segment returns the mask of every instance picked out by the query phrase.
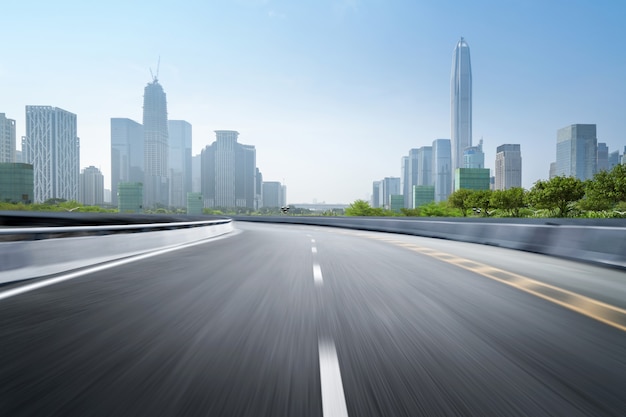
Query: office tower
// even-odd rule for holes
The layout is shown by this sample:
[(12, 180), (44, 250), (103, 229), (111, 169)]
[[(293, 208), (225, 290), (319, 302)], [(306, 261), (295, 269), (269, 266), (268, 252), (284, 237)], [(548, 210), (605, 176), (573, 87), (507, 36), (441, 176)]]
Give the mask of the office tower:
[(557, 176), (556, 173), (556, 162), (552, 162), (550, 163), (549, 172), (549, 179), (551, 179)]
[(373, 181), (372, 190), (372, 196), (371, 207), (376, 208), (382, 207), (381, 206), (380, 195), (382, 186), (381, 185), (381, 181)]
[[(404, 203), (406, 208), (414, 208), (411, 197), (412, 193), (412, 186), (417, 185), (419, 169), (419, 149), (414, 148), (409, 150), (408, 156), (404, 157), (406, 158), (405, 166), (402, 172), (404, 181), (401, 181), (401, 191), (404, 197)], [(388, 202), (381, 200), (380, 203), (380, 207), (390, 204)]]
[[(416, 181), (413, 186), (429, 186), (433, 185), (432, 168), (432, 146), (423, 146), (418, 149), (417, 156), (417, 176)], [(411, 188), (411, 196), (412, 194), (412, 187)]]
[(490, 190), (490, 170), (485, 168), (458, 168), (455, 172), (455, 183), (454, 181), (455, 191), (460, 189), (479, 190)]
[(82, 171), (79, 178), (80, 188), (80, 202), (86, 205), (104, 205), (104, 177), (100, 170), (93, 166), (89, 166)]
[(453, 175), (451, 153), (451, 143), (450, 139), (437, 139), (433, 141), (432, 148), (432, 171), (433, 181), (435, 188), (435, 193), (434, 198), (435, 202), (439, 202), (447, 200), (452, 191)]
[(597, 171), (607, 171), (609, 164), (609, 151), (608, 146), (604, 143), (597, 143)]
[(420, 185), (418, 186), (414, 186), (412, 192), (413, 204), (415, 208), (417, 208), (423, 205), (428, 204), (434, 202), (435, 194), (435, 186)]
[(263, 181), (263, 176), (261, 172), (257, 166), (256, 171), (255, 182), (256, 195), (255, 200), (256, 198), (256, 203), (255, 209), (259, 210), (259, 208), (263, 207), (262, 185)]
[(120, 182), (118, 185), (118, 209), (120, 213), (144, 213), (143, 204), (143, 190), (144, 188), (142, 183), (134, 182)]
[(401, 188), (403, 192), (404, 198), (404, 208), (411, 208), (411, 203), (408, 197), (409, 173), (409, 156), (402, 156), (401, 161)]
[(202, 179), (201, 170), (201, 154), (192, 156), (192, 192), (197, 193), (201, 193), (201, 177)]
[(522, 186), (522, 166), (521, 149), (519, 144), (505, 144), (497, 147), (495, 170), (495, 184), (494, 188), (497, 190), (504, 190)]
[(283, 201), (283, 188), (281, 182), (269, 181), (265, 181), (262, 183), (263, 207), (268, 208), (279, 208), (284, 206)]
[(608, 170), (612, 170), (613, 167), (619, 164), (621, 160), (621, 157), (618, 149), (615, 151), (610, 153), (608, 159)]
[(187, 193), (192, 192), (192, 128), (191, 124), (183, 120), (168, 120), (168, 129), (170, 181), (170, 205), (174, 207), (185, 207), (187, 203)]
[(152, 82), (148, 83), (144, 91), (143, 118), (144, 140), (144, 209), (159, 206), (169, 206), (169, 172), (167, 106), (166, 94), (155, 76)]
[(18, 162), (16, 159), (16, 133), (15, 120), (11, 119), (7, 119), (5, 113), (0, 113), (0, 163), (7, 163)]
[(202, 190), (205, 207), (215, 207), (232, 208), (239, 207), (251, 209), (255, 209), (256, 183), (255, 177), (256, 171), (256, 152), (254, 146), (239, 144), (237, 140), (239, 133), (235, 131), (220, 130), (216, 132), (216, 141), (204, 149), (201, 154)]
[(481, 138), (478, 146), (469, 146), (463, 150), (463, 168), (485, 168), (484, 162), (483, 141)]
[(22, 163), (0, 162), (0, 202), (20, 203), (29, 204), (33, 202), (34, 186), (33, 165)]
[(451, 135), (452, 157), (452, 165), (453, 171), (457, 168), (463, 168), (463, 150), (468, 147), (472, 146), (472, 78), (469, 46), (462, 37), (454, 49), (451, 80)]
[(596, 124), (574, 124), (558, 130), (557, 135), (557, 149), (556, 172), (556, 176), (572, 176), (582, 180), (591, 179), (596, 172), (597, 162), (597, 149)]
[(139, 123), (127, 118), (111, 118), (110, 122), (111, 136), (111, 205), (118, 206), (118, 184), (122, 182), (143, 183), (144, 179), (144, 135), (143, 126)]
[(381, 183), (381, 207), (388, 209), (390, 209), (391, 205), (391, 195), (401, 195), (402, 191), (400, 187), (400, 177), (385, 177)]
[(34, 202), (41, 203), (52, 198), (77, 201), (79, 197), (79, 176), (80, 172), (79, 163), (79, 139), (77, 135), (77, 122), (76, 115), (59, 108), (48, 106), (26, 106), (26, 135), (22, 145), (23, 155), (26, 162), (33, 165), (34, 171)]

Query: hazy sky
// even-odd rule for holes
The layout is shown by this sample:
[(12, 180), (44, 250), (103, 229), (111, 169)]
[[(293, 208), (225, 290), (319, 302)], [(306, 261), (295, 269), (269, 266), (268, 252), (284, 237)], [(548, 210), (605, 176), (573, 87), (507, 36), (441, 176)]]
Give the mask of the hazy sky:
[(431, 0), (317, 0), (87, 1), (20, 1), (2, 4), (0, 79), (0, 111), (17, 121), (18, 139), (25, 134), (25, 105), (53, 105), (77, 114), (81, 151), (81, 168), (91, 165), (100, 167), (110, 188), (110, 117), (128, 117), (141, 123), (143, 91), (161, 56), (159, 79), (167, 94), (169, 119), (185, 119), (193, 125), (193, 154), (214, 141), (214, 130), (239, 130), (239, 142), (257, 146), (257, 164), (267, 181), (284, 181), (288, 188), (288, 202), (349, 202), (370, 196), (372, 181), (400, 174), (401, 158), (409, 149), (432, 144), (435, 138), (450, 138), (450, 76), (453, 48), (462, 35), (472, 49), (474, 145), (483, 136), (487, 167), (494, 169), (496, 147), (505, 143), (521, 143), (524, 187), (548, 176), (550, 162), (555, 160), (557, 129), (573, 123), (597, 123), (598, 141), (607, 143), (610, 151), (626, 146), (626, 1), (616, 0)]

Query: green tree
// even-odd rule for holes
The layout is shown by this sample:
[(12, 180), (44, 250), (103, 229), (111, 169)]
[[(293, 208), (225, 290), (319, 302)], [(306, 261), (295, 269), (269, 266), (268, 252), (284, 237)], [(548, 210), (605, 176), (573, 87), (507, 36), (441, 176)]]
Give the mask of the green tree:
[(451, 206), (455, 208), (460, 209), (463, 217), (467, 217), (467, 210), (473, 207), (473, 201), (472, 197), (473, 191), (466, 189), (460, 189), (455, 191), (449, 196), (448, 201)]
[(470, 195), (470, 200), (472, 208), (475, 208), (481, 216), (486, 217), (490, 215), (492, 206), (491, 202), (492, 196), (492, 190), (474, 190)]
[(529, 192), (528, 197), (529, 201), (534, 208), (550, 210), (556, 217), (568, 217), (575, 207), (574, 203), (578, 202), (585, 194), (585, 185), (581, 180), (574, 177), (557, 176), (549, 180), (537, 180)]
[(595, 174), (592, 180), (585, 183), (585, 198), (581, 202), (581, 207), (590, 210), (604, 210), (614, 208), (620, 202), (626, 202), (626, 164), (618, 164), (610, 171), (601, 171)]
[(515, 187), (505, 190), (497, 190), (493, 191), (491, 203), (492, 207), (506, 212), (514, 217), (520, 217), (520, 210), (526, 206), (525, 202), (526, 198), (526, 191), (520, 187)]
[(375, 215), (375, 211), (366, 200), (356, 200), (348, 206), (345, 210), (346, 216), (371, 216)]

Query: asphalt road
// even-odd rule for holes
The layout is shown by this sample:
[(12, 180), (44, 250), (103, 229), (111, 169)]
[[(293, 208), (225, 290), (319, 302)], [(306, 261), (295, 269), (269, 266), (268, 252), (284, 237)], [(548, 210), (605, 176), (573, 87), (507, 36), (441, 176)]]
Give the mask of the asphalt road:
[(626, 327), (621, 327), (626, 299), (626, 273), (542, 256), (456, 242), (316, 227), (238, 223), (239, 234), (109, 267), (104, 264), (77, 277), (46, 286), (46, 278), (37, 280), (41, 287), (7, 297), (8, 293), (32, 284), (24, 282), (0, 287), (0, 416), (518, 416), (626, 416)]

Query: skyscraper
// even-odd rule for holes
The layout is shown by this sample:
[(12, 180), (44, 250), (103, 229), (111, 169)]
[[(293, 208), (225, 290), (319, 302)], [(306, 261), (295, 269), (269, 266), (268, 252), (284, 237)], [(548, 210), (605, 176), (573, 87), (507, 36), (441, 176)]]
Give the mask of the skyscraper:
[(558, 130), (557, 135), (557, 147), (556, 176), (571, 176), (583, 180), (591, 179), (596, 172), (597, 168), (597, 147), (596, 124), (574, 124)]
[(124, 182), (143, 183), (144, 179), (144, 134), (142, 125), (130, 119), (124, 118), (111, 118), (111, 202), (114, 206), (118, 206), (118, 184)]
[(144, 137), (144, 208), (151, 208), (157, 205), (169, 206), (169, 174), (167, 106), (166, 95), (155, 76), (152, 82), (148, 83), (144, 91), (143, 119)]
[(79, 180), (80, 186), (80, 202), (87, 205), (102, 205), (104, 202), (104, 177), (99, 169), (93, 166), (89, 166), (81, 171)]
[(468, 44), (462, 37), (454, 49), (451, 76), (451, 135), (452, 157), (452, 166), (453, 170), (463, 167), (463, 150), (468, 147), (472, 146), (472, 76), (471, 69), (470, 50)]
[(6, 118), (5, 113), (0, 113), (0, 163), (9, 163), (16, 162), (16, 133), (15, 120)]
[[(423, 146), (418, 149), (417, 158), (417, 177), (416, 181), (413, 186), (433, 186), (432, 171), (432, 146)], [(413, 193), (411, 187), (411, 196)]]
[(452, 192), (453, 176), (451, 153), (451, 143), (450, 139), (437, 139), (433, 141), (432, 148), (432, 172), (435, 189), (435, 201), (437, 202), (446, 201), (451, 193)]
[(52, 198), (78, 201), (79, 197), (79, 176), (80, 172), (79, 163), (79, 139), (77, 135), (77, 124), (76, 115), (56, 107), (46, 106), (26, 106), (26, 134), (23, 144), (23, 157), (27, 163), (32, 164), (34, 169), (34, 188), (35, 202), (40, 203)]
[(497, 147), (495, 170), (495, 190), (504, 190), (522, 186), (522, 162), (520, 146), (519, 144), (505, 144)]
[(469, 146), (463, 150), (463, 168), (485, 168), (484, 160), (483, 143), (482, 139), (481, 139), (478, 146)]
[(609, 166), (609, 149), (606, 143), (597, 143), (597, 171), (603, 171), (601, 170), (607, 171)]
[(240, 207), (255, 209), (257, 197), (256, 186), (256, 152), (254, 146), (239, 144), (237, 140), (239, 133), (235, 131), (219, 130), (216, 132), (216, 141), (203, 149), (201, 158), (202, 184), (202, 191), (205, 207), (222, 207), (229, 208)]
[(192, 192), (192, 125), (184, 120), (168, 120), (169, 147), (170, 188), (170, 204), (175, 207), (184, 207), (187, 203), (187, 193)]

